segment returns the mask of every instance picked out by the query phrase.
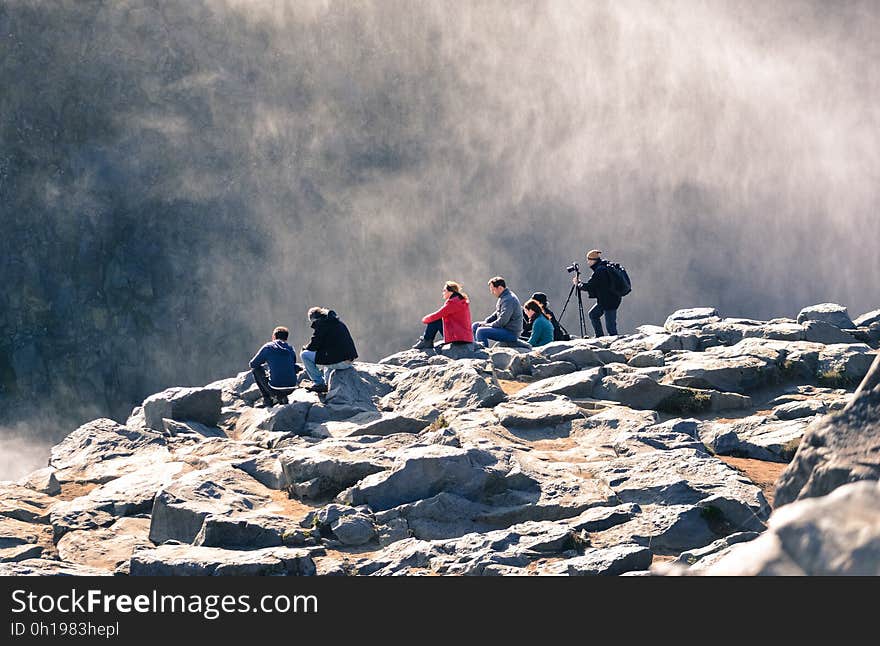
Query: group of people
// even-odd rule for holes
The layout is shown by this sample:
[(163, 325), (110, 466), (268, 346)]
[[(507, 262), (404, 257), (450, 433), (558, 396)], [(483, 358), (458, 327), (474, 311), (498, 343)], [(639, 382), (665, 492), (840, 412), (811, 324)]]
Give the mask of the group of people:
[[(452, 281), (445, 282), (442, 295), (444, 303), (440, 309), (423, 317), (424, 332), (412, 349), (433, 349), (436, 337), (441, 333), (446, 344), (464, 343), (486, 348), (493, 341), (529, 348), (542, 346), (555, 340), (566, 340), (571, 338), (550, 309), (546, 294), (537, 291), (523, 305), (502, 276), (495, 276), (488, 281), (489, 290), (497, 300), (495, 311), (484, 320), (472, 322), (469, 299), (459, 283)], [(312, 383), (308, 390), (326, 394), (330, 372), (349, 368), (358, 355), (349, 330), (334, 311), (314, 306), (308, 314), (313, 333), (311, 340), (301, 351), (300, 356)], [(287, 396), (298, 385), (300, 368), (296, 363), (296, 353), (287, 342), (290, 330), (280, 326), (275, 328), (272, 340), (264, 345), (249, 363), (266, 406), (287, 402)], [(612, 278), (599, 250), (592, 250), (585, 256), (593, 274), (587, 282), (580, 282), (577, 276), (573, 277), (573, 286), (598, 302), (588, 313), (597, 337), (604, 335), (601, 320), (604, 314), (609, 334), (617, 335), (616, 314), (622, 298), (612, 289)]]

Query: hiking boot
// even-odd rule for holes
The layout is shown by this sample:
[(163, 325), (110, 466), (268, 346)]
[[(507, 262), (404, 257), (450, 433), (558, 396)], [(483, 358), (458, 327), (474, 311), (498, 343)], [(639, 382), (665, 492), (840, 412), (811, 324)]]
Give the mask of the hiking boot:
[(324, 394), (328, 392), (328, 388), (326, 384), (314, 384), (306, 390), (319, 394)]
[(411, 348), (417, 350), (423, 350), (434, 349), (434, 345), (433, 342), (428, 340), (423, 337), (420, 337), (418, 342)]

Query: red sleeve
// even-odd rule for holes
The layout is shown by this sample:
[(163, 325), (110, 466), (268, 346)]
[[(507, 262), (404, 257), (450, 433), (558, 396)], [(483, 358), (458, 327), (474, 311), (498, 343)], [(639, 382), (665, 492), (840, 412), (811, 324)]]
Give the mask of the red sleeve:
[(449, 310), (451, 305), (448, 301), (443, 307), (436, 311), (423, 317), (422, 322), (423, 324), (427, 324), (435, 321), (441, 319)]

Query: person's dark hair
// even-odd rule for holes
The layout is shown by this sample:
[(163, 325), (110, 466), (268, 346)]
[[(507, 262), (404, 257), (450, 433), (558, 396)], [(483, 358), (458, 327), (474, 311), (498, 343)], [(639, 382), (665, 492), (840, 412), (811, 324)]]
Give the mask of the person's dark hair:
[(500, 276), (496, 276), (492, 278), (487, 282), (493, 287), (506, 287), (506, 282), (504, 278)]
[(289, 338), (289, 331), (287, 327), (281, 326), (277, 326), (273, 331), (273, 339), (277, 339), (285, 341)]
[(531, 299), (539, 302), (543, 307), (547, 307), (548, 299), (545, 293), (540, 292), (536, 292), (532, 294)]
[(547, 315), (544, 311), (542, 306), (540, 302), (534, 299), (529, 299), (523, 306), (524, 309), (529, 310), (536, 313), (549, 319)]

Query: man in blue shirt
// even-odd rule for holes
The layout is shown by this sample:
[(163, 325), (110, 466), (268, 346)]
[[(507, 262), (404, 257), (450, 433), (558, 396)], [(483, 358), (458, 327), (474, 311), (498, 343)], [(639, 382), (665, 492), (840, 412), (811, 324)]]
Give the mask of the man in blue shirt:
[[(297, 387), (297, 372), (302, 369), (296, 364), (296, 353), (288, 343), (289, 329), (280, 325), (273, 330), (273, 340), (263, 345), (250, 362), (255, 381), (263, 397), (263, 403), (267, 406), (272, 406), (276, 400), (279, 404), (287, 404), (287, 394), (274, 389)], [(269, 373), (268, 378), (264, 365), (268, 365)]]

